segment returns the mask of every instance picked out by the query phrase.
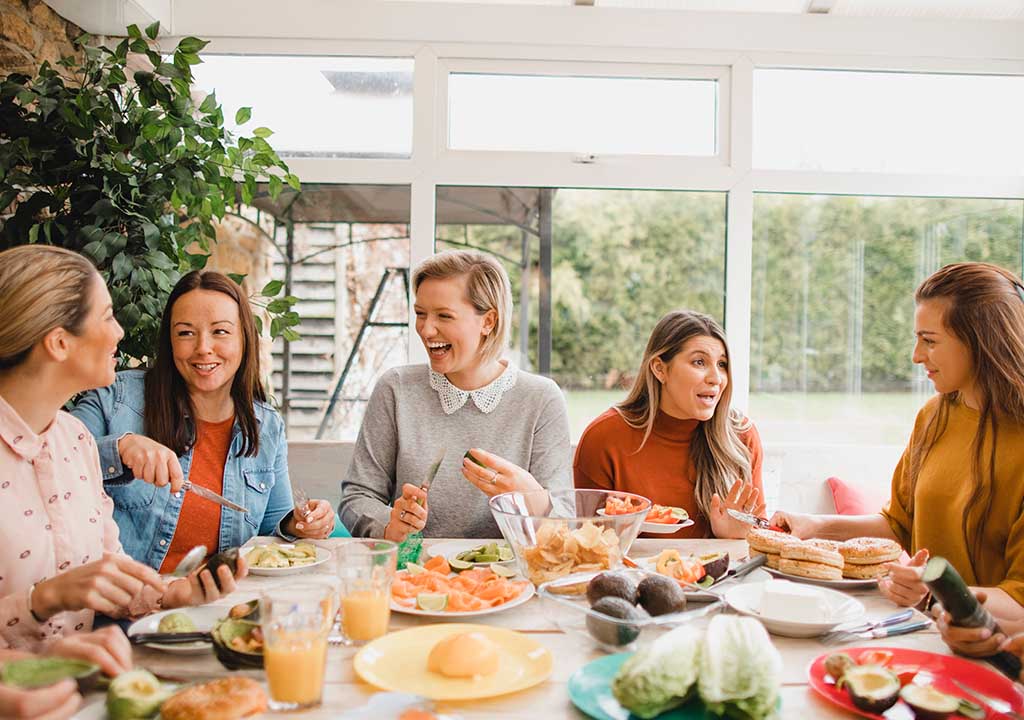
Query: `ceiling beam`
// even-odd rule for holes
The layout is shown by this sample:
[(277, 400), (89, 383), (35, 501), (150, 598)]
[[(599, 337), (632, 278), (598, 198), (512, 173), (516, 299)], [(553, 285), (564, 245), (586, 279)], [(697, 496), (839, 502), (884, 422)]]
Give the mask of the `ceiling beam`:
[(82, 28), (93, 35), (106, 35), (123, 36), (128, 25), (135, 24), (143, 29), (154, 22), (160, 21), (162, 35), (173, 35), (172, 18), (172, 0), (44, 0), (58, 15)]

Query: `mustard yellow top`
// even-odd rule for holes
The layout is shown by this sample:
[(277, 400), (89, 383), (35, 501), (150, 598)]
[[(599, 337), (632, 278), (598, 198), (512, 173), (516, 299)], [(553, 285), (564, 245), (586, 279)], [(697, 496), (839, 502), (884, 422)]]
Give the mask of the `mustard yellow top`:
[[(1016, 423), (1000, 422), (997, 447), (995, 487), (976, 567), (972, 563), (962, 528), (962, 518), (973, 488), (974, 441), (980, 414), (960, 403), (951, 406), (946, 429), (923, 462), (915, 491), (913, 516), (908, 512), (910, 485), (910, 450), (923, 442), (927, 422), (939, 408), (940, 396), (935, 396), (919, 411), (911, 439), (893, 475), (891, 498), (882, 512), (899, 541), (910, 554), (926, 547), (932, 556), (942, 556), (950, 561), (969, 585), (999, 587), (1024, 606), (1024, 428)], [(989, 431), (983, 453), (982, 472), (988, 476), (992, 437)]]

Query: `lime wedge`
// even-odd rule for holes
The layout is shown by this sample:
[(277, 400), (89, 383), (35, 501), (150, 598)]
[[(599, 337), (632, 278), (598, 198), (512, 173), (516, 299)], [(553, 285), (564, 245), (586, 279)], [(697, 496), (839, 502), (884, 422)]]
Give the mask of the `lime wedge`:
[(490, 567), (493, 572), (498, 575), (505, 578), (512, 578), (517, 574), (515, 569), (499, 564), (491, 564)]
[(431, 612), (438, 612), (443, 611), (447, 608), (448, 602), (448, 595), (443, 593), (421, 593), (416, 596), (416, 604), (418, 609)]
[(472, 562), (468, 562), (457, 558), (453, 558), (449, 560), (449, 565), (451, 569), (457, 572), (470, 569), (474, 566)]
[(410, 575), (418, 575), (426, 572), (426, 569), (421, 565), (411, 562), (407, 562), (405, 568)]
[(498, 547), (498, 554), (501, 561), (509, 561), (515, 558), (512, 550), (509, 546), (503, 545)]

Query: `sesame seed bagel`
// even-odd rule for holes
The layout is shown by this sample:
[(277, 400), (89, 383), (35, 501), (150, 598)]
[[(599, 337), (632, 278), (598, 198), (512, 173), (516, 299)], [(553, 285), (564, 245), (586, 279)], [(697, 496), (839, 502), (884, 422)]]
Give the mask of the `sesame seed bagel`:
[(838, 552), (804, 542), (798, 542), (785, 547), (780, 554), (782, 559), (796, 560), (830, 566), (835, 568), (841, 572), (844, 565), (843, 557)]
[(881, 563), (894, 561), (899, 558), (902, 553), (902, 547), (893, 540), (882, 538), (862, 537), (848, 540), (842, 544), (839, 551), (846, 563), (858, 565), (873, 565)]
[(796, 576), (822, 580), (842, 580), (842, 569), (829, 565), (786, 558), (780, 558), (778, 570), (785, 573)]
[(888, 563), (883, 563), (867, 565), (847, 564), (843, 567), (843, 577), (851, 579), (876, 579), (885, 576), (888, 572)]
[(788, 534), (770, 530), (758, 528), (750, 528), (746, 539), (751, 548), (759, 551), (764, 554), (779, 554), (784, 546), (793, 542), (798, 542)]
[(817, 538), (813, 538), (804, 541), (805, 544), (823, 548), (831, 551), (838, 552), (843, 542)]
[(766, 558), (766, 566), (777, 570), (780, 557), (778, 553), (764, 553), (752, 547), (750, 549), (750, 556), (755, 557), (763, 554)]

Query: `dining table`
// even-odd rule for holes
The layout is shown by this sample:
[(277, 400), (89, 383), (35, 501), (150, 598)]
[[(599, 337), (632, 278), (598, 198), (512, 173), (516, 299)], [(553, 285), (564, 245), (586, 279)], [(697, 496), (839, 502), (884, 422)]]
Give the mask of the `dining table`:
[[(471, 621), (519, 631), (533, 638), (549, 650), (553, 657), (553, 671), (546, 681), (522, 691), (488, 699), (460, 702), (435, 702), (435, 712), (464, 719), (558, 718), (580, 720), (587, 717), (571, 704), (567, 685), (573, 673), (589, 662), (604, 655), (596, 644), (578, 635), (561, 632), (553, 617), (551, 605), (536, 595), (524, 604)], [(798, 639), (772, 635), (771, 640), (783, 658), (780, 717), (804, 720), (854, 717), (851, 713), (821, 698), (809, 685), (807, 670), (813, 659), (825, 652), (842, 650), (844, 644), (826, 644), (820, 638)], [(339, 718), (344, 711), (365, 705), (378, 690), (360, 680), (353, 668), (353, 658), (360, 648), (332, 644), (328, 650), (323, 700), (320, 707), (288, 714), (296, 719), (323, 720)], [(138, 645), (134, 650), (135, 666), (147, 668), (165, 680), (191, 682), (229, 675), (211, 652), (203, 655), (176, 655)], [(628, 549), (631, 558), (651, 557), (670, 547), (684, 554), (701, 555), (714, 552), (728, 552), (734, 561), (749, 556), (746, 540), (704, 539), (662, 539), (642, 536)], [(876, 640), (854, 639), (845, 646), (888, 646), (951, 654), (933, 625), (915, 633)], [(284, 583), (296, 583), (303, 575), (271, 578), (252, 574), (240, 581), (236, 592), (216, 603), (225, 608), (259, 596), (262, 590)], [(873, 588), (850, 592), (864, 605), (868, 619), (880, 619), (897, 611), (897, 607)], [(437, 620), (392, 612), (390, 632), (438, 621)], [(310, 573), (336, 573), (332, 561), (306, 570)], [(346, 540), (334, 539), (315, 542), (327, 550)], [(263, 680), (262, 670), (236, 671)], [(425, 548), (441, 539), (425, 539)], [(707, 616), (692, 622), (709, 622)], [(102, 702), (101, 696), (90, 702)]]

